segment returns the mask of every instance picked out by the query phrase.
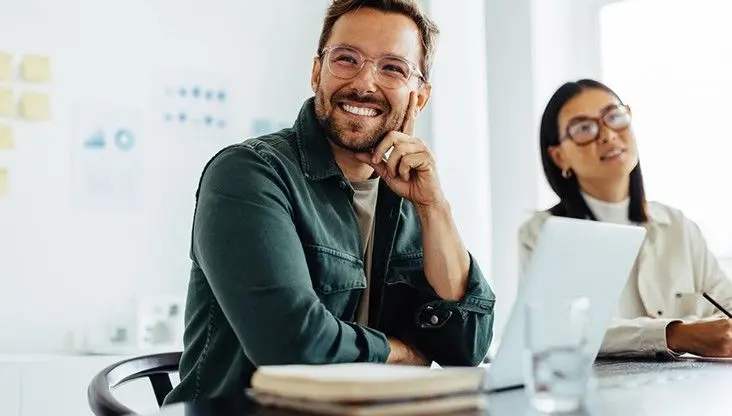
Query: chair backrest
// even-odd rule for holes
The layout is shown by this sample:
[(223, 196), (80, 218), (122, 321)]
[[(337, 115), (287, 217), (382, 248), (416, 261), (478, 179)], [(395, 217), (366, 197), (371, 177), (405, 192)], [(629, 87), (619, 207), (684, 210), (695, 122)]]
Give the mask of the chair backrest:
[(172, 389), (172, 384), (169, 373), (178, 371), (181, 352), (174, 352), (149, 355), (132, 358), (112, 364), (96, 374), (90, 383), (87, 392), (89, 404), (93, 413), (97, 416), (118, 416), (135, 414), (132, 410), (121, 403), (113, 396), (112, 389), (122, 384), (135, 379), (148, 378), (151, 382), (158, 405), (162, 406), (165, 397)]

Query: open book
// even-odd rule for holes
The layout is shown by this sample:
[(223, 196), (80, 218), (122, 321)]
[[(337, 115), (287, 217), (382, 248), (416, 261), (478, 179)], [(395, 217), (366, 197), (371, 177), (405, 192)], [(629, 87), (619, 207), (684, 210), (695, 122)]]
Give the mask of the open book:
[(487, 371), (479, 368), (453, 368), (433, 369), (422, 367), (368, 363), (347, 363), (344, 364), (261, 366), (252, 377), (252, 387), (248, 393), (257, 401), (266, 406), (282, 407), (318, 413), (349, 415), (443, 414), (451, 412), (486, 408), (486, 399), (481, 393)]

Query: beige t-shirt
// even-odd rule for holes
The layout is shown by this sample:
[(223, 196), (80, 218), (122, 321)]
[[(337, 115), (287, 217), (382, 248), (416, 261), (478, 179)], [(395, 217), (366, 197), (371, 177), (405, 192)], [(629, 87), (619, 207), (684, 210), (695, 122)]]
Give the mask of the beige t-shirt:
[(373, 245), (374, 227), (374, 219), (378, 192), (379, 178), (374, 178), (363, 181), (355, 182), (350, 182), (355, 192), (353, 198), (354, 208), (359, 225), (364, 249), (363, 253), (366, 279), (366, 288), (361, 297), (356, 313), (356, 320), (359, 324), (368, 325), (369, 307), (369, 294), (371, 267), (371, 261)]

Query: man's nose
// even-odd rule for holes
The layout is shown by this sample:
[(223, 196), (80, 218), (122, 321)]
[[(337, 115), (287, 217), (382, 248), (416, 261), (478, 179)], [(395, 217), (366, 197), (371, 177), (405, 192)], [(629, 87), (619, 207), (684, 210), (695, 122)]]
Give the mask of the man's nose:
[(367, 61), (356, 75), (351, 81), (352, 86), (359, 94), (372, 93), (376, 92), (377, 84), (375, 68), (373, 63)]

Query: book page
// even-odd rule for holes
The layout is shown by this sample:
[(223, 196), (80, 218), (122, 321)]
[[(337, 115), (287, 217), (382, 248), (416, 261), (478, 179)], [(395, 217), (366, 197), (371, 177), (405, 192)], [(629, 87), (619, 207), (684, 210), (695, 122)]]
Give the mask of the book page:
[(728, 362), (732, 362), (732, 357), (708, 357), (700, 356), (689, 353), (686, 353), (679, 356), (678, 359), (684, 359), (704, 361), (713, 361)]
[(347, 363), (348, 364), (312, 365), (263, 366), (259, 368), (259, 373), (281, 377), (286, 377), (306, 378), (324, 380), (364, 381), (377, 380), (381, 380), (388, 381), (397, 379), (422, 377), (430, 373), (430, 369), (425, 367), (419, 367), (384, 365), (365, 363)]
[(366, 363), (343, 363), (345, 364), (262, 366), (257, 371), (263, 375), (284, 378), (303, 378), (321, 381), (366, 382), (378, 381), (383, 382), (438, 377), (453, 371), (477, 371), (473, 368), (463, 368), (446, 370), (442, 369), (433, 370), (428, 367)]

